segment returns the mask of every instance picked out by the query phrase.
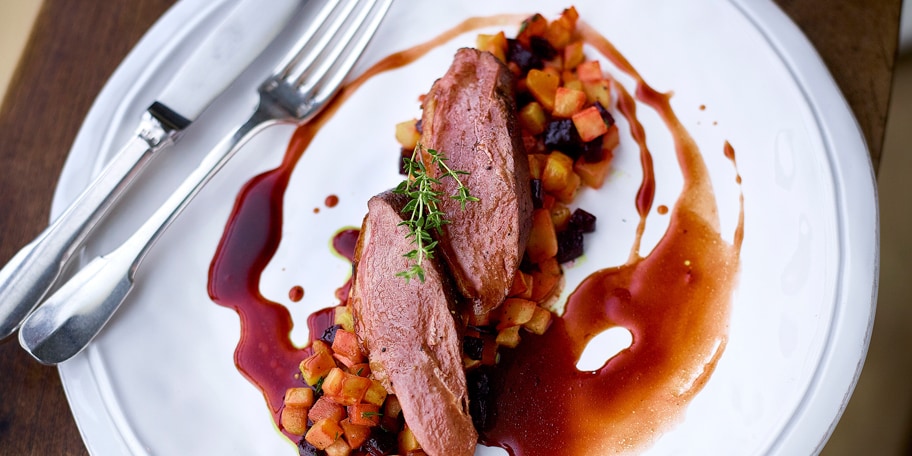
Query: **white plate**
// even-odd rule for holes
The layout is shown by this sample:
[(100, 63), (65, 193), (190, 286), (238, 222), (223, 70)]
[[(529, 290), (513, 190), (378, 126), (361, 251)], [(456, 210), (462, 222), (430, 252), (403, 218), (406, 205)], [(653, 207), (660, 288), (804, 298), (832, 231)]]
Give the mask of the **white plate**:
[[(576, 0), (581, 16), (612, 41), (655, 89), (674, 92), (673, 108), (701, 147), (719, 200), (723, 236), (731, 237), (738, 209), (732, 167), (721, 151), (725, 139), (736, 147), (745, 201), (745, 230), (740, 281), (734, 295), (728, 346), (709, 383), (688, 407), (685, 418), (648, 450), (648, 454), (807, 454), (820, 450), (846, 404), (863, 363), (874, 313), (878, 257), (877, 207), (870, 159), (856, 122), (823, 64), (797, 28), (773, 4), (738, 0), (731, 2), (609, 2)], [(157, 245), (137, 275), (137, 286), (127, 303), (87, 351), (59, 367), (70, 404), (88, 448), (94, 454), (292, 454), (296, 451), (276, 430), (260, 393), (236, 371), (232, 356), (238, 337), (237, 315), (210, 302), (206, 290), (208, 266), (239, 187), (257, 173), (278, 166), (293, 128), (276, 126), (254, 139), (209, 185)], [(262, 291), (265, 297), (288, 305), (298, 323), (292, 338), (306, 340), (305, 316), (315, 309), (335, 304), (332, 292), (347, 279), (348, 266), (330, 253), (327, 242), (338, 228), (359, 225), (368, 196), (395, 184), (393, 123), (419, 115), (417, 96), (445, 71), (454, 48), (475, 42), (471, 32), (435, 50), (412, 66), (373, 78), (324, 127), (294, 173), (286, 195), (283, 243), (263, 277)], [(188, 51), (180, 46), (211, 27), (227, 1), (189, 0), (177, 3), (146, 35), (109, 81), (89, 113), (61, 176), (51, 212), (58, 215), (132, 131), (139, 115)], [(213, 142), (253, 110), (255, 85), (273, 66), (281, 52), (274, 50), (263, 56), (163, 159), (155, 163), (88, 247), (81, 261), (110, 250), (149, 214)], [(397, 2), (359, 69), (392, 52), (426, 40), (465, 17), (513, 11), (554, 16), (567, 5), (553, 2), (488, 1), (467, 3)], [(640, 170), (634, 144), (623, 136), (606, 194), (598, 197), (618, 201), (618, 212), (601, 216), (597, 240), (626, 255), (636, 218), (631, 195), (639, 183)], [(659, 189), (655, 204), (673, 204), (681, 179), (663, 175), (677, 167), (662, 138), (652, 135)], [(649, 247), (664, 230), (653, 216), (643, 241)], [(303, 302), (291, 303), (286, 295), (295, 284), (307, 290)], [(640, 109), (647, 131), (661, 129), (657, 116)], [(588, 259), (593, 267), (619, 264), (625, 257)], [(328, 210), (322, 202), (329, 193), (340, 196), (339, 206)]]

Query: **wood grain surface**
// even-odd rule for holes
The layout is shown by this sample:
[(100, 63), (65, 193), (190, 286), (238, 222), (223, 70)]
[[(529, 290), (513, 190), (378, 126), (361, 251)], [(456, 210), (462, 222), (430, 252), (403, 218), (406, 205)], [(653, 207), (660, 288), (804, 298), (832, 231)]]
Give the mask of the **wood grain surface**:
[[(0, 262), (4, 263), (20, 248), (36, 236), (47, 224), (51, 199), (62, 165), (89, 107), (114, 69), (147, 29), (175, 2), (171, 0), (108, 0), (101, 2), (45, 0), (33, 33), (0, 110), (0, 249)], [(854, 111), (869, 146), (873, 162), (879, 163), (897, 44), (900, 0), (777, 0), (781, 7), (792, 17), (817, 48)], [(0, 342), (0, 455), (75, 455), (87, 453), (71, 414), (56, 369), (40, 365), (21, 350), (14, 336)]]

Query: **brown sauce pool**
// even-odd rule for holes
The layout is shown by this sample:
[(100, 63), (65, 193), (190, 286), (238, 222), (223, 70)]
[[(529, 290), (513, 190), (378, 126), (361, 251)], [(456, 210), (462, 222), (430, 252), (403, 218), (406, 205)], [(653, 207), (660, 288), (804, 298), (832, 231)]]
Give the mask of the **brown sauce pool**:
[[(707, 382), (726, 346), (731, 296), (739, 267), (740, 245), (743, 238), (743, 196), (739, 222), (732, 245), (721, 239), (714, 192), (700, 151), (671, 108), (668, 95), (653, 90), (606, 39), (581, 22), (580, 29), (587, 42), (637, 82), (635, 99), (619, 84), (612, 84), (619, 94), (618, 111), (628, 119), (632, 136), (639, 148), (643, 177), (635, 203), (640, 219), (628, 263), (592, 273), (570, 295), (564, 313), (543, 336), (526, 335), (518, 349), (504, 351), (494, 379), (494, 427), (482, 432), (481, 443), (504, 448), (514, 455), (596, 454), (643, 450), (682, 416), (685, 407)], [(259, 276), (273, 256), (281, 238), (283, 197), (291, 172), (319, 129), (366, 80), (384, 71), (404, 66), (458, 35), (481, 27), (514, 25), (526, 16), (507, 15), (469, 19), (429, 42), (384, 58), (347, 86), (313, 122), (297, 128), (281, 165), (248, 181), (238, 197), (210, 267), (209, 294), (217, 304), (236, 310), (241, 321), (241, 336), (234, 356), (238, 370), (260, 390), (278, 424), (285, 389), (296, 384), (298, 362), (310, 353), (290, 343), (291, 318), (285, 306), (266, 300), (259, 292)], [(678, 164), (685, 181), (682, 192), (672, 208), (667, 232), (647, 257), (640, 256), (640, 242), (655, 194), (652, 156), (645, 143), (646, 132), (636, 117), (636, 99), (658, 112), (673, 137)], [(614, 326), (625, 326), (633, 335), (633, 343), (595, 371), (580, 372), (575, 366), (589, 339)], [(317, 337), (332, 323), (332, 310), (321, 310), (307, 319), (312, 339)], [(342, 256), (349, 255), (358, 231), (344, 229), (333, 238), (334, 247)], [(336, 297), (345, 302), (348, 283), (337, 290)], [(734, 162), (734, 149), (727, 142), (723, 152)]]

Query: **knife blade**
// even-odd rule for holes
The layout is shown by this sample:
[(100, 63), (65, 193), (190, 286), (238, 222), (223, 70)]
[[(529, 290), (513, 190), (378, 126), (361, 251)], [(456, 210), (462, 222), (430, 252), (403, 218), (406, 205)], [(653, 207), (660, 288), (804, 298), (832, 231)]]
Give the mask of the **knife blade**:
[(241, 0), (231, 6), (226, 15), (198, 45), (142, 116), (134, 134), (93, 181), (64, 212), (35, 239), (20, 250), (0, 271), (0, 341), (12, 334), (54, 285), (69, 260), (118, 199), (152, 159), (179, 139), (181, 134), (220, 93), (224, 91), (279, 33), (302, 0), (272, 0), (265, 4), (259, 0)]

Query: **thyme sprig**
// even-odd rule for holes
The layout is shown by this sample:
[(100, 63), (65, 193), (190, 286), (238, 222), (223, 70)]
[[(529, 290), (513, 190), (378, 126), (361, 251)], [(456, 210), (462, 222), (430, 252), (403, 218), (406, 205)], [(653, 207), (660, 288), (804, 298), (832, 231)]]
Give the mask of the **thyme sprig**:
[[(460, 175), (469, 175), (466, 171), (452, 169), (446, 164), (447, 158), (443, 153), (433, 149), (424, 149), (421, 144), (417, 144), (410, 157), (403, 158), (407, 177), (397, 187), (393, 192), (407, 196), (409, 200), (402, 210), (402, 214), (408, 214), (409, 218), (398, 225), (408, 227), (408, 237), (416, 248), (403, 255), (414, 263), (409, 268), (396, 274), (407, 281), (417, 277), (422, 283), (425, 281), (424, 260), (434, 258), (434, 250), (438, 243), (430, 234), (434, 229), (439, 234), (443, 225), (450, 223), (439, 208), (442, 192), (438, 189), (443, 178), (450, 177), (457, 183), (457, 192), (449, 197), (459, 202), (463, 211), (468, 202), (478, 202), (478, 198), (471, 195), (468, 189), (459, 178)], [(421, 156), (422, 149), (426, 152), (429, 159), (429, 166), (436, 166), (440, 173), (440, 178), (431, 177)]]

